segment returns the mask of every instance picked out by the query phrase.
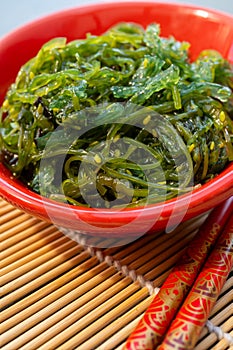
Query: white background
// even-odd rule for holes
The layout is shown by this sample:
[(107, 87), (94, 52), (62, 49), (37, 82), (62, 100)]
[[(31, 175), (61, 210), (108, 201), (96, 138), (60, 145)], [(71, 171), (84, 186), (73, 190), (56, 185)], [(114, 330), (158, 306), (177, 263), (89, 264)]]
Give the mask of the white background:
[[(81, 5), (99, 2), (109, 2), (109, 0), (41, 0), (0, 0), (0, 37), (8, 33), (12, 30), (32, 20), (47, 14), (58, 11), (58, 10), (65, 9)], [(176, 0), (170, 0), (167, 2), (172, 2), (187, 3), (205, 7), (212, 8), (228, 13), (233, 14), (233, 0), (194, 0), (190, 1)]]

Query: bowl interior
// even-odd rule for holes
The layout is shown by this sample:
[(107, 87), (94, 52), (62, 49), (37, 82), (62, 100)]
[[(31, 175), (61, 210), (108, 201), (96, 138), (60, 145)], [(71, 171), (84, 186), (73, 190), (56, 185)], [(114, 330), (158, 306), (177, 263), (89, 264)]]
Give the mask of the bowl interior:
[[(2, 103), (8, 87), (14, 80), (21, 65), (34, 56), (45, 42), (55, 37), (67, 37), (68, 41), (84, 37), (89, 32), (97, 35), (101, 34), (114, 24), (124, 21), (138, 23), (145, 26), (153, 22), (159, 23), (161, 27), (161, 34), (166, 37), (172, 35), (178, 40), (184, 40), (191, 43), (191, 58), (195, 58), (202, 49), (214, 49), (233, 62), (233, 18), (229, 15), (211, 10), (188, 5), (145, 2), (126, 3), (120, 2), (91, 5), (70, 9), (52, 14), (27, 24), (2, 38), (0, 48), (0, 74), (1, 78), (0, 93), (0, 103)], [(157, 205), (140, 210), (119, 211), (110, 215), (108, 211), (73, 210), (70, 214), (68, 207), (47, 201), (47, 209), (44, 205), (44, 200), (27, 189), (19, 183), (15, 184), (14, 180), (4, 166), (0, 163), (0, 195), (23, 209), (44, 219), (48, 219), (48, 206), (53, 218), (59, 220), (63, 216), (61, 223), (68, 227), (73, 227), (75, 222), (88, 222), (98, 231), (98, 227), (102, 230), (103, 226), (113, 227), (118, 221), (118, 226), (124, 225), (139, 217), (139, 222), (145, 219), (153, 223), (148, 226), (158, 229), (164, 228), (175, 208), (178, 216), (184, 207), (189, 210), (181, 217), (187, 219), (211, 208), (233, 193), (232, 183), (233, 165), (229, 165), (225, 172), (203, 187), (184, 199), (171, 200), (164, 206)], [(137, 221), (134, 228), (135, 232), (141, 230), (140, 226)], [(155, 224), (155, 214), (160, 216)], [(80, 229), (86, 231), (84, 227)]]

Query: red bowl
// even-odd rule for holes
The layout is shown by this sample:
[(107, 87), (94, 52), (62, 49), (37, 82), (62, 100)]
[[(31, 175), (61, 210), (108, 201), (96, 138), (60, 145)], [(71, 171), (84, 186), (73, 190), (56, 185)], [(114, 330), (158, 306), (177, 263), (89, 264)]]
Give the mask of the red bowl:
[[(8, 87), (13, 82), (20, 67), (29, 59), (34, 56), (45, 42), (54, 37), (65, 36), (69, 40), (85, 37), (87, 32), (98, 35), (102, 33), (115, 24), (122, 21), (135, 22), (145, 26), (153, 22), (159, 23), (161, 27), (161, 35), (166, 36), (172, 35), (178, 40), (184, 40), (191, 43), (191, 55), (194, 59), (202, 49), (216, 49), (226, 58), (233, 62), (233, 16), (209, 9), (189, 5), (152, 2), (120, 2), (90, 5), (74, 8), (54, 13), (29, 23), (5, 36), (0, 41), (0, 74), (1, 78), (0, 93), (0, 102), (1, 104)], [(192, 218), (211, 209), (233, 194), (233, 162), (222, 173), (201, 187), (189, 193), (166, 202), (135, 209), (112, 210), (108, 209), (82, 208), (59, 203), (42, 197), (26, 188), (22, 183), (14, 179), (5, 166), (1, 162), (0, 167), (0, 196), (15, 206), (44, 220), (48, 220), (59, 226), (95, 235), (118, 237), (122, 236), (137, 237), (147, 232), (151, 232), (168, 228), (178, 224), (182, 221)]]

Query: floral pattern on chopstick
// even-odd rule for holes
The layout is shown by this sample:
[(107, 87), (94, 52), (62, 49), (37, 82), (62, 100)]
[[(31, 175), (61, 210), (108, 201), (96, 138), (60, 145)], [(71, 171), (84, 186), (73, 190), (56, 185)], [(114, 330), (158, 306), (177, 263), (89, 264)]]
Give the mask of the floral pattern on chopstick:
[(229, 222), (206, 263), (195, 282), (194, 285), (167, 333), (164, 341), (158, 349), (161, 350), (170, 350), (168, 349), (185, 350), (192, 349), (195, 345), (212, 309), (229, 274), (233, 266), (233, 216)]

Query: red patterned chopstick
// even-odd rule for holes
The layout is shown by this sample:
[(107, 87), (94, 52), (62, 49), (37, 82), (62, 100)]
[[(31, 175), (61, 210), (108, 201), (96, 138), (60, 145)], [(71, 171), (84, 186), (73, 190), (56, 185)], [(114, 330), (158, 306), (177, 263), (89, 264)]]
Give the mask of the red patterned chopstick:
[(193, 349), (207, 320), (212, 309), (229, 274), (233, 266), (233, 217), (232, 215), (219, 239), (214, 249), (210, 255), (202, 270), (196, 280), (191, 290), (173, 322), (172, 323), (162, 344), (157, 348), (160, 350), (186, 350)]
[(177, 312), (188, 293), (205, 261), (208, 254), (216, 241), (228, 218), (233, 213), (233, 196), (212, 211), (190, 244), (183, 256), (169, 275), (158, 293), (155, 297), (141, 320), (126, 342), (124, 350), (150, 350), (155, 349), (158, 344), (160, 344)]

